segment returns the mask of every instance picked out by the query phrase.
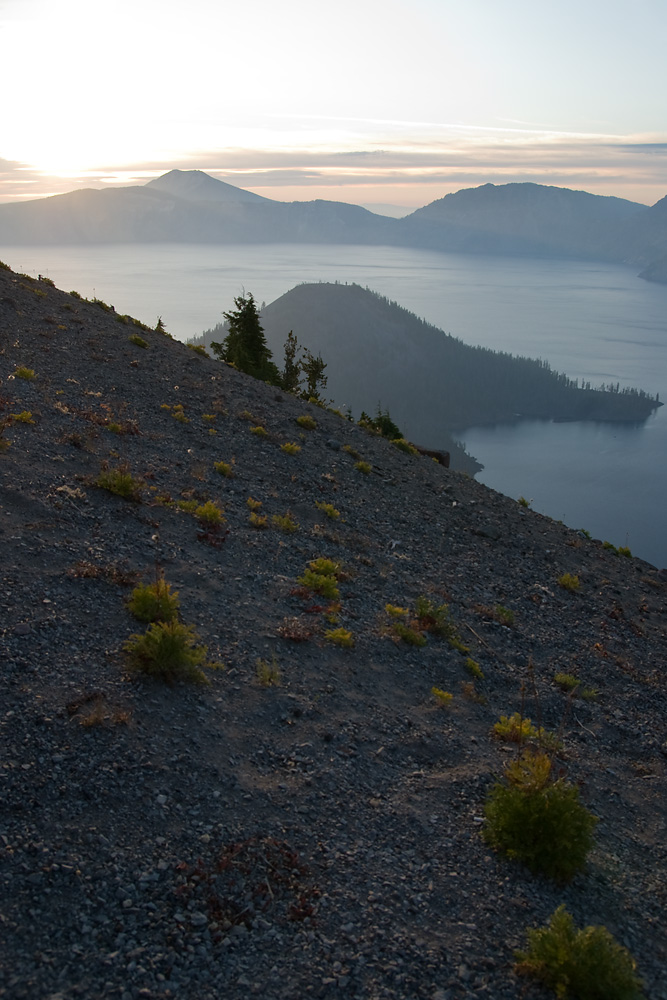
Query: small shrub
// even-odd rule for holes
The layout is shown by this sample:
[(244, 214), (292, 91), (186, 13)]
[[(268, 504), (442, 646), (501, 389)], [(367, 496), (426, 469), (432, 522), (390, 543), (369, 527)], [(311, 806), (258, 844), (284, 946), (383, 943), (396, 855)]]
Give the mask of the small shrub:
[(342, 445), (342, 450), (348, 454), (354, 459), (359, 460), (361, 459), (361, 454), (349, 444)]
[(541, 746), (555, 750), (561, 747), (560, 741), (552, 734), (548, 732), (542, 727), (538, 729), (534, 726), (529, 718), (524, 718), (517, 711), (510, 717), (501, 715), (500, 719), (493, 727), (493, 734), (508, 742), (522, 743), (532, 741), (539, 742)]
[(352, 648), (355, 644), (353, 636), (351, 632), (342, 627), (325, 631), (324, 638), (328, 641), (344, 648)]
[(197, 354), (208, 359), (209, 355), (208, 353), (203, 345), (196, 345), (188, 344), (188, 348)]
[(97, 305), (101, 309), (106, 312), (115, 312), (115, 308), (111, 305), (100, 299), (94, 297), (91, 301), (92, 304)]
[(593, 832), (598, 821), (580, 802), (578, 789), (563, 779), (553, 781), (551, 777), (551, 760), (544, 752), (526, 754), (508, 766), (505, 773), (506, 783), (497, 782), (490, 791), (485, 808), (486, 823), (483, 834), (489, 844), (509, 857), (522, 862), (531, 870), (559, 882), (569, 882), (582, 867), (593, 844)]
[(521, 507), (525, 508), (529, 508), (531, 503), (532, 503), (532, 500), (528, 500), (522, 496), (521, 495), (518, 499), (518, 503)]
[(617, 550), (617, 555), (627, 558), (631, 558), (632, 556), (631, 549), (628, 547), (620, 546)]
[(262, 425), (251, 427), (251, 433), (256, 436), (261, 437), (267, 437), (268, 433)]
[(339, 597), (339, 593), (335, 578), (315, 573), (311, 570), (307, 569), (302, 576), (298, 578), (298, 582), (309, 589), (331, 600), (335, 600)]
[(355, 463), (354, 468), (363, 474), (367, 475), (371, 473), (372, 469), (371, 464), (365, 461), (361, 460), (356, 462)]
[(572, 675), (564, 673), (556, 673), (554, 676), (554, 682), (563, 692), (575, 692), (578, 696), (584, 700), (594, 700), (597, 696), (598, 692), (592, 688), (583, 687), (579, 679)]
[(326, 514), (327, 517), (333, 520), (338, 520), (340, 517), (340, 511), (335, 508), (332, 504), (316, 501), (315, 506)]
[(317, 424), (313, 417), (309, 415), (302, 415), (296, 418), (296, 423), (301, 427), (308, 430), (314, 430), (317, 426)]
[(259, 684), (264, 687), (275, 686), (279, 686), (280, 682), (280, 669), (275, 654), (273, 654), (271, 664), (266, 660), (259, 658), (256, 661), (256, 677)]
[(252, 511), (258, 511), (263, 505), (261, 501), (254, 500), (252, 497), (249, 497), (246, 502), (248, 508)]
[(249, 522), (252, 527), (260, 530), (268, 528), (268, 519), (266, 515), (259, 515), (256, 511), (252, 511), (249, 516)]
[(127, 465), (123, 465), (116, 468), (111, 468), (105, 465), (93, 484), (123, 498), (136, 502), (140, 502), (142, 498), (140, 482), (133, 477)]
[(293, 533), (297, 531), (299, 527), (298, 523), (293, 518), (289, 512), (284, 515), (273, 515), (271, 520), (274, 526), (286, 533)]
[(496, 604), (494, 610), (494, 615), (497, 621), (506, 626), (511, 626), (514, 624), (515, 618), (514, 612), (500, 604)]
[(177, 508), (185, 512), (194, 514), (198, 508), (199, 504), (197, 500), (189, 499), (182, 499), (175, 502), (177, 507)]
[(572, 917), (562, 904), (551, 916), (549, 926), (528, 930), (529, 947), (527, 952), (517, 952), (517, 971), (534, 977), (549, 988), (553, 989), (560, 998), (572, 997), (581, 1000), (641, 1000), (642, 980), (635, 974), (636, 964), (629, 951), (620, 945), (604, 926), (589, 926), (580, 930), (576, 930)]
[(554, 683), (562, 690), (568, 692), (573, 690), (580, 686), (580, 681), (575, 676), (564, 673), (556, 673), (554, 676)]
[(580, 588), (580, 581), (578, 576), (567, 573), (563, 573), (558, 579), (558, 584), (564, 589), (570, 592), (577, 592)]
[(431, 690), (431, 692), (440, 707), (447, 707), (451, 702), (453, 698), (452, 694), (434, 686)]
[(208, 526), (217, 526), (221, 524), (225, 521), (222, 510), (215, 501), (208, 501), (202, 505), (196, 506), (194, 513), (203, 525)]
[(301, 450), (301, 446), (293, 442), (287, 442), (281, 446), (281, 450), (285, 453), (290, 455), (294, 455), (298, 454)]
[(214, 468), (216, 472), (223, 476), (227, 478), (233, 478), (235, 474), (234, 469), (232, 464), (223, 461), (219, 461), (214, 463)]
[(243, 410), (238, 414), (238, 418), (242, 420), (246, 420), (255, 423), (256, 419), (249, 411)]
[(18, 366), (14, 371), (14, 375), (16, 378), (20, 378), (24, 380), (34, 380), (36, 377), (35, 371), (30, 368), (22, 366)]
[(422, 633), (400, 621), (393, 621), (392, 628), (396, 636), (407, 644), (422, 648), (427, 642), (426, 638)]
[(182, 423), (190, 423), (189, 418), (187, 418), (184, 412), (183, 404), (174, 404), (171, 414), (173, 418)]
[(128, 339), (129, 342), (138, 347), (143, 349), (147, 349), (149, 345), (147, 341), (143, 338), (136, 334), (132, 334)]
[(172, 593), (170, 584), (165, 581), (163, 577), (159, 577), (155, 583), (137, 586), (132, 592), (127, 603), (128, 610), (138, 620), (144, 622), (169, 622), (177, 619), (180, 604), (177, 592)]
[(404, 438), (395, 438), (391, 442), (394, 446), (405, 453), (413, 455), (418, 455), (419, 453), (415, 447), (408, 441)]
[(144, 635), (134, 634), (126, 641), (123, 647), (132, 669), (158, 678), (167, 682), (182, 680), (202, 684), (209, 683), (201, 668), (206, 665), (207, 647), (195, 645), (197, 637), (193, 626), (188, 626), (177, 621), (152, 623)]
[(469, 649), (463, 643), (454, 625), (450, 619), (448, 604), (436, 605), (426, 597), (422, 596), (417, 599), (416, 606), (416, 615), (420, 629), (441, 637), (446, 638), (450, 646), (462, 652), (467, 653)]
[(398, 606), (395, 606), (391, 604), (385, 604), (385, 612), (393, 619), (403, 619), (409, 617), (409, 609)]
[(36, 423), (34, 419), (32, 419), (32, 411), (23, 411), (16, 414), (11, 414), (11, 418), (13, 422), (15, 422), (34, 425)]
[(315, 572), (327, 576), (331, 576), (335, 578), (339, 577), (342, 571), (341, 564), (324, 557), (320, 557), (309, 562), (309, 568)]
[(465, 661), (465, 666), (468, 671), (476, 680), (484, 680), (484, 674), (479, 665), (475, 660), (468, 656)]
[(217, 416), (216, 414), (202, 414), (202, 419), (206, 422), (211, 423), (216, 420)]

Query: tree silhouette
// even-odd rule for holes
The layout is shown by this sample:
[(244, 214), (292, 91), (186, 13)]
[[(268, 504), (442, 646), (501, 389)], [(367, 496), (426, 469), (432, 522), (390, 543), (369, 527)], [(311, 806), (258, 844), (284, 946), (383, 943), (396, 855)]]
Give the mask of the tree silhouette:
[(279, 371), (273, 361), (271, 352), (267, 344), (253, 295), (249, 293), (234, 299), (236, 309), (222, 313), (228, 325), (229, 331), (223, 342), (211, 342), (211, 348), (218, 358), (232, 364), (240, 370), (269, 383), (279, 385), (281, 380)]

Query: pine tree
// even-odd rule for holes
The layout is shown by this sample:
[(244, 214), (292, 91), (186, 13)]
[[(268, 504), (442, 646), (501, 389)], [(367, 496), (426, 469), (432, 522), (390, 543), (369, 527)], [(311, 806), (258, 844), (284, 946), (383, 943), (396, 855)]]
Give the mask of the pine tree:
[(306, 399), (310, 398), (321, 401), (320, 389), (325, 389), (328, 379), (324, 374), (324, 370), (327, 366), (320, 354), (316, 357), (306, 348), (304, 348), (304, 358), (301, 362), (301, 369), (306, 378), (306, 387), (303, 394)]
[(228, 323), (229, 331), (223, 343), (211, 342), (211, 348), (220, 359), (233, 364), (240, 370), (275, 385), (280, 384), (280, 374), (272, 359), (272, 354), (267, 344), (253, 295), (249, 294), (234, 299), (236, 309), (222, 314)]
[(281, 386), (283, 390), (294, 394), (298, 393), (301, 383), (301, 365), (296, 356), (301, 352), (297, 339), (292, 330), (290, 330), (284, 345), (284, 367), (281, 376)]

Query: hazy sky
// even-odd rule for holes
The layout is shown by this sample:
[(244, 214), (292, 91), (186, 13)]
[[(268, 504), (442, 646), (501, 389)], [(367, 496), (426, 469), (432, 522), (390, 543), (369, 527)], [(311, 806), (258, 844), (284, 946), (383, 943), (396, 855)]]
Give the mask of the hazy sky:
[(650, 204), (667, 194), (667, 0), (336, 0), (138, 0), (0, 0), (1, 63), (0, 202), (32, 198), (80, 187), (143, 182), (174, 167), (199, 168), (233, 184), (279, 200), (333, 199), (358, 203), (391, 203), (417, 207), (462, 187), (527, 180), (622, 196)]

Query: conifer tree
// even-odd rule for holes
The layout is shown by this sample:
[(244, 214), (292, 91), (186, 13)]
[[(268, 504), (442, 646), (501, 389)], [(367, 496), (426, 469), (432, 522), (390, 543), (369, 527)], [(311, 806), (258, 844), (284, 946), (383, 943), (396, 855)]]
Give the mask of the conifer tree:
[(282, 389), (293, 394), (297, 394), (301, 384), (301, 365), (296, 356), (302, 351), (292, 330), (290, 330), (284, 345), (284, 367), (281, 376), (281, 385)]
[(218, 358), (232, 364), (241, 371), (275, 385), (280, 384), (280, 374), (272, 359), (272, 354), (267, 344), (253, 295), (250, 293), (234, 298), (236, 309), (222, 314), (228, 323), (229, 331), (223, 343), (211, 342), (211, 348)]
[(306, 387), (303, 394), (305, 398), (312, 398), (321, 402), (321, 396), (320, 391), (326, 387), (328, 379), (324, 374), (324, 370), (327, 366), (320, 355), (315, 356), (306, 348), (304, 348), (304, 358), (301, 362), (301, 369), (306, 379)]

